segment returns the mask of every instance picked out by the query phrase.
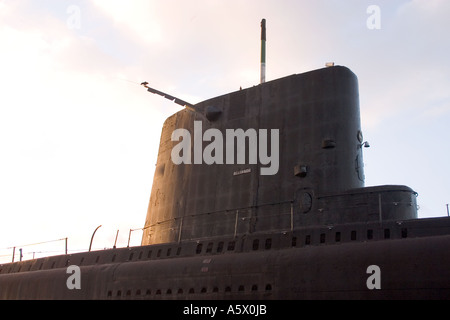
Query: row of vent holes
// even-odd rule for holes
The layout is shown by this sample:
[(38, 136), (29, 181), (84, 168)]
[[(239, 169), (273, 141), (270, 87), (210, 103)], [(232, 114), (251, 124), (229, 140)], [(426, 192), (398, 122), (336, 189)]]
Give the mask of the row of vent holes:
[[(235, 241), (230, 241), (228, 244), (227, 251), (234, 251), (235, 247)], [(224, 243), (225, 242), (219, 242), (216, 251), (219, 253), (223, 251)], [(206, 252), (207, 253), (211, 253), (214, 243), (210, 242), (207, 247)], [(201, 244), (198, 244), (196, 249), (196, 253), (199, 254), (202, 252), (203, 244), (199, 243)], [(157, 258), (161, 257), (162, 252), (162, 248), (157, 251)], [(181, 247), (178, 247), (177, 250), (176, 254), (178, 257), (181, 253)], [(168, 248), (166, 254), (168, 258), (171, 254), (171, 248)], [(148, 250), (147, 258), (151, 258), (152, 253), (151, 249), (149, 252)], [(133, 256), (134, 256), (134, 252), (131, 252), (128, 260), (132, 260)], [(143, 252), (141, 251), (138, 258), (139, 260), (142, 259)], [(114, 262), (116, 258), (116, 257), (115, 253), (112, 258), (112, 262)], [(98, 263), (100, 256), (97, 256), (95, 263)], [(82, 264), (84, 259), (83, 257), (80, 262), (80, 264)]]
[[(272, 287), (270, 283), (265, 286), (265, 291), (268, 292), (272, 291)], [(257, 286), (256, 284), (251, 286), (251, 291), (254, 292), (258, 291), (258, 284)], [(238, 288), (238, 292), (244, 292), (245, 290), (245, 286), (241, 284)], [(212, 293), (216, 293), (220, 292), (218, 287), (214, 287), (212, 291)], [(230, 293), (231, 291), (231, 287), (227, 286), (224, 291), (226, 293)], [(195, 294), (195, 288), (190, 288), (188, 294)], [(201, 294), (207, 293), (207, 290), (204, 286), (199, 293), (203, 293)], [(118, 297), (122, 296), (122, 291), (118, 289), (116, 296)], [(184, 292), (182, 288), (178, 289), (177, 294), (183, 294)], [(151, 295), (151, 290), (147, 288), (145, 295)], [(158, 295), (162, 295), (162, 290), (158, 289), (155, 294)], [(141, 294), (141, 290), (139, 289), (137, 290), (136, 291), (136, 296), (140, 296)], [(166, 292), (167, 296), (168, 295), (172, 294), (172, 289), (168, 289)], [(126, 296), (131, 296), (131, 290), (126, 291)], [(108, 291), (108, 297), (112, 297), (112, 291)]]
[[(402, 228), (401, 233), (401, 237), (403, 238), (407, 238), (408, 236), (408, 232), (407, 228)], [(367, 233), (367, 237), (368, 241), (373, 239), (373, 230), (368, 228)], [(390, 233), (390, 229), (384, 229), (384, 239), (390, 239), (391, 235)], [(357, 233), (354, 229), (353, 231), (351, 231), (350, 237), (351, 241), (355, 241), (357, 237)], [(340, 243), (341, 239), (341, 232), (336, 232), (335, 237), (335, 241)], [(320, 236), (320, 243), (325, 243), (326, 238), (326, 234), (324, 233), (323, 232)], [(311, 236), (307, 235), (305, 239), (305, 244), (308, 245), (311, 243)], [(294, 237), (293, 240), (294, 242)]]
[[(265, 242), (265, 250), (270, 250), (272, 246), (272, 239), (268, 238)], [(219, 242), (216, 250), (217, 254), (223, 252), (224, 242)], [(235, 247), (235, 241), (230, 241), (228, 244), (227, 251), (234, 251)], [(252, 249), (257, 251), (259, 248), (259, 239), (254, 239)], [(211, 253), (213, 248), (214, 243), (210, 241), (206, 249), (206, 253)], [(384, 229), (384, 238), (389, 240), (390, 236), (390, 229)], [(199, 243), (196, 248), (196, 254), (200, 254), (203, 248), (203, 244)], [(367, 232), (367, 239), (373, 239), (373, 230), (369, 229)], [(335, 239), (336, 242), (340, 242), (341, 238), (341, 232), (336, 232)], [(307, 235), (305, 239), (305, 244), (308, 245), (311, 243), (311, 236)], [(402, 232), (402, 238), (407, 238), (407, 229), (403, 227)], [(354, 229), (351, 233), (351, 239), (352, 241), (356, 240), (356, 232)], [(320, 243), (325, 243), (325, 235), (323, 232), (320, 237)], [(295, 247), (297, 243), (297, 238), (293, 236), (292, 241), (292, 246)], [(166, 255), (169, 256), (171, 255), (171, 248), (168, 248)], [(176, 255), (180, 255), (181, 251), (181, 247), (178, 247)], [(161, 257), (161, 249), (159, 249), (157, 253), (157, 257)], [(129, 255), (129, 260), (132, 260), (134, 252)], [(148, 258), (152, 257), (151, 256), (152, 252), (151, 249), (148, 253)], [(143, 258), (142, 257), (142, 252), (139, 253), (139, 259)], [(112, 259), (113, 263), (115, 261), (116, 255), (114, 255)], [(96, 264), (98, 261), (99, 257), (97, 257)]]
[[(272, 239), (268, 238), (265, 242), (265, 249), (267, 250), (271, 249), (272, 243)], [(235, 243), (236, 242), (232, 241), (228, 243), (227, 251), (233, 251), (235, 248)], [(253, 242), (253, 250), (259, 250), (259, 239), (255, 239)], [(407, 228), (402, 228), (401, 233), (401, 238), (407, 238), (408, 234)], [(367, 239), (369, 240), (373, 239), (373, 230), (368, 228), (367, 233)], [(219, 253), (223, 251), (224, 242), (219, 242), (216, 251)], [(390, 239), (390, 229), (384, 229), (384, 239)], [(357, 233), (354, 229), (351, 233), (350, 239), (353, 241), (356, 241)], [(206, 252), (211, 254), (214, 242), (210, 242), (207, 247)], [(341, 232), (336, 232), (335, 237), (336, 242), (341, 242)], [(203, 244), (197, 244), (196, 253), (199, 254), (202, 252)], [(320, 243), (325, 243), (326, 238), (326, 234), (322, 233), (320, 236)], [(305, 238), (305, 245), (311, 244), (311, 236), (307, 235)], [(297, 237), (292, 237), (292, 245), (294, 248), (297, 244)], [(157, 257), (161, 256), (162, 249), (157, 250)], [(171, 248), (168, 248), (166, 255), (169, 256), (171, 255)], [(178, 256), (181, 252), (181, 247), (178, 247), (176, 254)], [(129, 257), (129, 260), (132, 260), (134, 253), (132, 252)], [(112, 258), (112, 262), (114, 262), (116, 258), (116, 254), (114, 254)], [(52, 270), (54, 268), (56, 261), (53, 261), (51, 268)], [(97, 255), (95, 263), (98, 263), (100, 256)], [(150, 258), (152, 253), (152, 249), (148, 253), (148, 258)], [(139, 255), (139, 261), (142, 257), (142, 250)], [(83, 256), (79, 264), (81, 265), (84, 260)], [(43, 264), (42, 262), (38, 270), (42, 269)], [(66, 260), (66, 267), (70, 261)], [(31, 264), (28, 269), (31, 270)]]
[[(166, 255), (168, 258), (171, 254), (172, 248), (168, 248), (166, 254)], [(158, 249), (157, 254), (157, 258), (161, 257), (162, 251), (162, 249)], [(181, 247), (178, 247), (177, 249), (176, 256), (179, 256), (181, 253)], [(152, 250), (150, 250), (149, 252), (148, 250), (147, 258), (151, 258), (152, 252)], [(138, 259), (141, 260), (142, 258), (143, 253), (142, 250), (139, 254)], [(133, 251), (130, 255), (128, 260), (132, 260), (134, 255)], [(114, 255), (112, 260), (114, 263), (116, 256), (116, 255)]]
[[(236, 242), (232, 241), (228, 243), (227, 251), (233, 251), (235, 248), (235, 243)], [(224, 243), (220, 241), (217, 248), (218, 253), (222, 252)], [(208, 253), (212, 252), (213, 243), (211, 241), (208, 245), (206, 252)], [(202, 244), (197, 245), (196, 254), (200, 254), (202, 250)], [(166, 254), (168, 258), (171, 254), (172, 248), (168, 248)], [(158, 249), (157, 254), (157, 258), (161, 257), (162, 249)], [(181, 247), (178, 247), (176, 254), (178, 257), (181, 253)], [(151, 259), (152, 251), (151, 249), (147, 254), (147, 258)], [(132, 260), (133, 257), (135, 252), (131, 252), (128, 260)], [(52, 261), (51, 269), (55, 268), (56, 261)], [(112, 262), (115, 262), (117, 254), (114, 254), (112, 258)], [(100, 256), (96, 256), (95, 264), (99, 262)], [(139, 260), (142, 259), (143, 252), (141, 251), (138, 258)], [(85, 257), (82, 257), (79, 264), (82, 265), (84, 261)], [(38, 270), (41, 270), (43, 266), (42, 262)], [(66, 267), (68, 264), (70, 260), (66, 260)], [(29, 269), (30, 270), (32, 266), (30, 264)]]
[[(234, 251), (235, 247), (235, 241), (231, 241), (228, 243), (227, 250), (228, 251)], [(217, 247), (216, 252), (219, 253), (223, 251), (224, 247), (224, 242), (219, 242)], [(214, 243), (213, 242), (209, 242), (207, 247), (206, 249), (206, 253), (211, 253), (213, 248)], [(201, 253), (203, 248), (203, 244), (201, 243), (199, 243), (196, 248), (196, 254), (200, 254)]]
[[(269, 238), (265, 240), (265, 249), (267, 250), (271, 249), (272, 245), (272, 240), (273, 239)], [(235, 243), (236, 242), (232, 241), (228, 243), (227, 251), (233, 251), (235, 248)], [(259, 239), (255, 239), (253, 242), (253, 250), (258, 250), (259, 248)], [(224, 243), (223, 242), (219, 242), (216, 251), (219, 253), (223, 251), (223, 247)], [(212, 251), (213, 246), (213, 242), (209, 242), (206, 251), (206, 253), (211, 253)], [(199, 243), (201, 244), (198, 244), (196, 249), (196, 253), (199, 254), (202, 252), (203, 244)]]
[[(270, 250), (272, 246), (272, 238), (265, 239), (265, 250)], [(259, 239), (254, 239), (253, 242), (252, 249), (256, 251), (259, 249)], [(357, 238), (357, 230), (352, 230), (350, 236), (350, 240), (354, 242)], [(403, 228), (401, 231), (401, 238), (407, 238), (408, 234), (407, 228)], [(367, 239), (369, 240), (373, 239), (373, 230), (368, 228), (367, 233)], [(390, 229), (384, 229), (384, 239), (390, 239)], [(336, 232), (335, 237), (335, 242), (341, 242), (341, 232)], [(234, 240), (228, 244), (228, 251), (234, 250), (235, 244)], [(199, 254), (202, 252), (203, 244), (199, 243), (197, 246), (196, 253)], [(305, 238), (305, 245), (311, 244), (311, 235), (307, 235)], [(320, 235), (320, 243), (325, 243), (326, 236), (325, 232)], [(222, 252), (223, 248), (223, 242), (219, 242), (217, 249), (217, 252)], [(206, 253), (212, 252), (213, 242), (209, 243), (207, 248)], [(294, 247), (297, 245), (297, 237), (293, 237), (291, 245)]]
[[(268, 238), (265, 242), (265, 249), (270, 250), (272, 246), (272, 239)], [(235, 241), (230, 241), (228, 244), (227, 251), (234, 251), (235, 247)], [(259, 239), (254, 239), (252, 249), (257, 251), (259, 248)], [(205, 253), (211, 253), (213, 248), (214, 242), (209, 242)], [(219, 242), (216, 251), (218, 253), (223, 252), (224, 242)], [(390, 236), (390, 229), (384, 229), (384, 238), (389, 240)], [(196, 254), (200, 254), (203, 248), (203, 244), (201, 243), (197, 245)], [(373, 230), (369, 229), (367, 232), (367, 239), (373, 239)], [(336, 232), (335, 239), (336, 242), (340, 242), (341, 238), (341, 232)], [(407, 238), (407, 229), (403, 228), (401, 232), (402, 238)], [(305, 244), (307, 245), (311, 243), (311, 236), (307, 235), (305, 239)], [(354, 229), (351, 233), (351, 239), (352, 241), (356, 240), (356, 232)], [(320, 237), (320, 243), (325, 243), (325, 235), (323, 232)], [(296, 246), (297, 242), (297, 238), (293, 236), (292, 241), (292, 246)], [(171, 248), (168, 248), (166, 255), (167, 257), (171, 255)], [(181, 252), (181, 247), (178, 247), (176, 254), (178, 256)], [(162, 249), (159, 249), (157, 253), (158, 259), (161, 255)], [(148, 258), (151, 258), (152, 250), (148, 251)], [(129, 260), (132, 260), (134, 253), (132, 252), (129, 257)], [(115, 262), (116, 255), (114, 255), (111, 262)], [(142, 250), (139, 255), (139, 261), (142, 257)], [(99, 256), (96, 257), (96, 264), (99, 260)], [(84, 258), (82, 258), (80, 264), (82, 264)]]

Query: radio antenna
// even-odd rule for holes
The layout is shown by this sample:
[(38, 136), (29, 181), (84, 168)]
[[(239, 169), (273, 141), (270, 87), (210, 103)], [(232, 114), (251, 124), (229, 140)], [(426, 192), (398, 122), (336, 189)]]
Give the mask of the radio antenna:
[(266, 19), (262, 19), (261, 24), (261, 81), (259, 82), (263, 83), (265, 82), (266, 74)]
[(157, 94), (163, 97), (192, 111), (197, 112), (196, 107), (195, 109), (194, 105), (175, 97), (168, 94), (155, 89), (148, 86), (148, 82), (142, 82), (141, 85), (148, 89), (146, 90), (154, 94)]

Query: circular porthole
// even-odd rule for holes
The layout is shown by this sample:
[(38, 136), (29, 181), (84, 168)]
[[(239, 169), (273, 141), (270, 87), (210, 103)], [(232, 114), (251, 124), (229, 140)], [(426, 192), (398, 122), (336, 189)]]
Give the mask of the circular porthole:
[(309, 193), (305, 192), (301, 195), (300, 202), (300, 206), (301, 210), (303, 213), (307, 213), (311, 211), (312, 205), (312, 197)]

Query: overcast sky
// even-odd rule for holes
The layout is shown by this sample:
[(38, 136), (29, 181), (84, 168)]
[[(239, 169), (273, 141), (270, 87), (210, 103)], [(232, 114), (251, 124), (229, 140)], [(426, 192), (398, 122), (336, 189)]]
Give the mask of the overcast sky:
[[(0, 261), (10, 261), (11, 247), (68, 237), (69, 251), (87, 250), (93, 230), (100, 224), (92, 246), (96, 249), (113, 247), (117, 229), (119, 233), (117, 246), (126, 246), (129, 228), (143, 228), (150, 195), (162, 124), (167, 117), (180, 110), (179, 106), (145, 91), (138, 83), (148, 81), (151, 86), (193, 103), (259, 84), (260, 20), (267, 19), (267, 81), (320, 68), (331, 61), (349, 68), (359, 77), (362, 129), (372, 148), (364, 149), (366, 185), (400, 184), (409, 186), (418, 192), (419, 217), (446, 216), (446, 203), (450, 202), (449, 138), (450, 102), (450, 1), (446, 0), (226, 0), (127, 0), (70, 0), (0, 0), (0, 257)], [(24, 247), (25, 259), (31, 258), (28, 252), (64, 251), (64, 243), (60, 241), (48, 246)], [(139, 245), (143, 232), (137, 231), (131, 235), (131, 245)]]

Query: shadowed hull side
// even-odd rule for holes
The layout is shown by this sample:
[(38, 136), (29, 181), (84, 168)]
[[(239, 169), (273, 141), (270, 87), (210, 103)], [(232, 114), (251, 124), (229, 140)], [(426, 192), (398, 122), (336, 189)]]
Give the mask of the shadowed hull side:
[[(393, 299), (450, 299), (450, 271), (447, 267), (450, 263), (450, 255), (441, 255), (450, 245), (450, 236), (430, 237), (361, 242), (286, 248), (234, 253), (213, 254), (156, 260), (138, 261), (85, 266), (81, 267), (81, 290), (69, 290), (65, 284), (69, 276), (66, 272), (66, 268), (0, 275), (0, 299), (209, 299)], [(369, 290), (366, 283), (369, 276), (366, 269), (372, 265), (379, 265), (381, 272), (381, 289)], [(150, 247), (136, 247), (131, 249), (136, 251)], [(279, 241), (289, 237), (285, 235), (281, 235)]]

